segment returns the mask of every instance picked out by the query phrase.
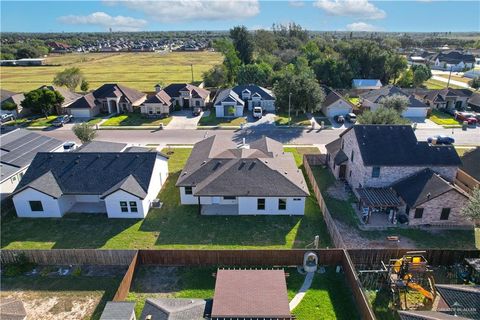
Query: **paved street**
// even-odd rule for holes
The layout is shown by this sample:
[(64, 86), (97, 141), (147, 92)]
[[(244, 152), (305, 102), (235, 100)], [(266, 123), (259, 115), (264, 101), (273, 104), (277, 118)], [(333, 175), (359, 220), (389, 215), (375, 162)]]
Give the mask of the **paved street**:
[[(215, 135), (220, 135), (239, 142), (245, 137), (247, 141), (251, 141), (263, 136), (267, 136), (280, 141), (285, 144), (325, 144), (334, 140), (343, 131), (339, 130), (305, 130), (293, 128), (289, 129), (276, 128), (269, 125), (261, 125), (240, 130), (203, 130), (181, 129), (157, 130), (99, 130), (96, 140), (119, 142), (144, 145), (145, 144), (157, 144), (161, 145), (172, 144), (192, 144), (197, 142), (208, 136)], [(460, 129), (454, 129), (452, 135), (452, 129), (434, 128), (424, 128), (416, 130), (417, 139), (425, 141), (430, 136), (441, 134), (450, 135), (454, 137), (457, 145), (476, 146), (480, 146), (480, 128), (470, 129), (463, 131)], [(72, 132), (66, 128), (59, 128), (46, 131), (41, 131), (42, 134), (60, 139), (65, 141), (69, 140), (78, 141)]]

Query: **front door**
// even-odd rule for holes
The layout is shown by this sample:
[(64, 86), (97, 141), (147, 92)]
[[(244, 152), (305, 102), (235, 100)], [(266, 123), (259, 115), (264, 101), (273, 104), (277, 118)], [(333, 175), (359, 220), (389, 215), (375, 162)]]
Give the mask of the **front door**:
[(183, 108), (188, 108), (190, 107), (189, 103), (189, 99), (185, 98), (183, 98)]
[(345, 179), (346, 173), (346, 165), (340, 165), (339, 172), (339, 179), (343, 179), (341, 180)]

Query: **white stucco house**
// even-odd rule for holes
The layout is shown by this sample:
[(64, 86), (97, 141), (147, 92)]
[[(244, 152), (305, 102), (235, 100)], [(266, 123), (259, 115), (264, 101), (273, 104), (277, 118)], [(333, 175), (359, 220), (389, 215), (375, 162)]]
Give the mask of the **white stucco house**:
[(179, 188), (182, 205), (198, 205), (200, 214), (209, 215), (304, 215), (305, 201), (309, 194), (309, 190), (301, 170), (297, 167), (292, 154), (283, 151), (283, 144), (269, 138), (262, 138), (249, 144), (243, 143), (238, 146), (232, 141), (213, 136), (196, 143), (191, 154), (175, 185)]
[(325, 116), (329, 117), (333, 117), (339, 115), (345, 115), (352, 112), (353, 108), (353, 105), (345, 99), (337, 92), (326, 87), (325, 90), (327, 95), (322, 105), (322, 112)]
[(231, 89), (225, 89), (220, 91), (216, 98), (214, 103), (215, 113), (217, 118), (229, 118), (242, 117), (244, 113), (245, 102), (240, 98), (236, 92)]
[(63, 152), (63, 142), (59, 140), (36, 133), (28, 130), (22, 129), (7, 130), (6, 128), (1, 128), (6, 130), (0, 136), (0, 149), (1, 153), (0, 162), (0, 172), (1, 176), (0, 181), (1, 198), (3, 199), (13, 192), (21, 180), (35, 156), (39, 152)]
[(18, 217), (41, 218), (60, 218), (67, 212), (84, 213), (106, 213), (109, 218), (145, 218), (153, 202), (157, 196), (168, 175), (167, 156), (156, 152), (71, 152), (69, 153), (38, 153), (13, 194), (13, 201)]
[(252, 84), (247, 85), (239, 85), (231, 89), (244, 101), (249, 111), (253, 110), (254, 107), (261, 107), (264, 111), (271, 112), (275, 112), (275, 97), (272, 91), (263, 87)]

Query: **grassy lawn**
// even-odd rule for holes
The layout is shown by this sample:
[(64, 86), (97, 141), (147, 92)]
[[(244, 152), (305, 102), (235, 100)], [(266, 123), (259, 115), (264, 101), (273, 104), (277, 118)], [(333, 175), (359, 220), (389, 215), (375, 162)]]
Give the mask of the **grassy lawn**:
[(247, 122), (245, 117), (229, 118), (217, 118), (213, 109), (208, 116), (201, 117), (199, 121), (198, 126), (239, 126)]
[[(312, 195), (306, 200), (305, 216), (199, 216), (197, 205), (181, 205), (179, 193), (175, 185), (181, 170), (192, 149), (173, 149), (169, 162), (170, 175), (158, 197), (164, 204), (161, 209), (152, 209), (144, 220), (128, 219), (109, 219), (105, 216), (81, 214), (69, 214), (62, 218), (29, 219), (12, 217), (8, 219), (2, 219), (1, 248), (18, 249), (83, 248), (107, 248), (111, 249), (144, 248), (167, 248), (212, 249), (226, 248), (231, 249), (254, 248), (302, 248), (311, 243), (316, 235), (320, 235), (320, 247), (331, 246), (331, 241), (316, 201)], [(311, 152), (317, 149), (290, 149), (295, 152), (297, 164), (301, 166), (301, 153)]]
[(94, 118), (93, 118), (87, 121), (87, 123), (91, 125), (95, 125), (101, 122), (104, 119), (101, 117), (96, 117)]
[[(291, 125), (296, 126), (310, 126), (311, 124), (310, 120), (306, 115), (301, 113), (297, 116), (296, 116), (295, 112), (291, 112)], [(275, 117), (275, 124), (280, 126), (289, 125), (289, 122), (288, 113), (278, 113)]]
[(134, 113), (129, 113), (117, 115), (110, 118), (104, 122), (101, 126), (158, 126), (162, 123), (165, 127), (172, 120), (172, 116), (165, 118), (160, 119), (158, 118), (149, 118), (138, 112), (132, 112)]
[(47, 117), (47, 118), (43, 116), (38, 118), (33, 119), (23, 118), (18, 119), (14, 121), (9, 122), (5, 125), (18, 125), (28, 127), (46, 127), (51, 125), (51, 121), (52, 123), (57, 117), (56, 115), (52, 115)]
[(79, 67), (90, 83), (90, 89), (94, 90), (105, 83), (119, 83), (143, 91), (154, 91), (154, 85), (160, 82), (166, 85), (177, 82), (190, 82), (192, 78), (191, 69), (191, 64), (193, 65), (194, 81), (201, 80), (202, 73), (210, 69), (213, 65), (221, 63), (222, 55), (216, 52), (173, 52), (171, 53), (95, 53), (58, 55), (48, 57), (46, 63), (54, 66), (28, 67), (0, 67), (1, 88), (17, 92), (23, 92), (32, 90), (46, 84), (50, 84), (57, 73), (68, 67)]
[[(461, 82), (468, 84), (468, 82), (472, 79), (468, 78), (467, 78), (453, 74), (452, 74), (450, 78), (452, 80), (458, 81)], [(441, 74), (437, 76), (444, 78), (448, 80), (449, 76), (448, 74)]]
[(432, 112), (429, 118), (429, 120), (430, 120), (439, 125), (460, 125), (462, 124), (451, 115), (440, 111), (438, 110), (432, 110)]
[(30, 276), (1, 277), (2, 287), (0, 294), (1, 298), (11, 297), (23, 300), (29, 319), (58, 319), (62, 318), (81, 319), (99, 319), (107, 301), (111, 301), (121, 280), (119, 277), (106, 277), (76, 276), (72, 275), (66, 276), (41, 276), (39, 275), (34, 277)]
[(348, 99), (350, 103), (352, 103), (354, 105), (359, 105), (360, 102), (360, 98), (358, 97), (349, 97)]
[(480, 229), (470, 230), (443, 230), (439, 232), (416, 229), (409, 229), (392, 227), (385, 231), (369, 231), (359, 230), (358, 226), (360, 222), (351, 204), (355, 200), (353, 197), (348, 201), (339, 200), (329, 196), (325, 191), (336, 181), (329, 169), (318, 166), (313, 166), (312, 170), (318, 185), (321, 190), (332, 217), (355, 229), (360, 235), (366, 239), (375, 240), (382, 240), (391, 235), (397, 235), (408, 238), (414, 242), (418, 248), (469, 248), (471, 249), (480, 248)]
[[(423, 83), (424, 84), (422, 85), (428, 89), (443, 89), (447, 87), (447, 82), (445, 82), (433, 79), (429, 79)], [(454, 89), (464, 89), (464, 88), (450, 83), (450, 85), (449, 86)]]
[(455, 149), (458, 155), (461, 157), (466, 153), (472, 150), (473, 149), (475, 149), (475, 147), (465, 146), (455, 146)]

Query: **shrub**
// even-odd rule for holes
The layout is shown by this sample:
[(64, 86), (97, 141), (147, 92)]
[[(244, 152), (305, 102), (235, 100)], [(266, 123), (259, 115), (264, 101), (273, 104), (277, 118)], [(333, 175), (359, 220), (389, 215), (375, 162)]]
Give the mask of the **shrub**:
[(35, 264), (29, 261), (28, 260), (24, 253), (21, 253), (17, 258), (15, 262), (6, 264), (4, 267), (4, 272), (5, 276), (12, 277), (21, 275), (31, 270), (35, 267)]

